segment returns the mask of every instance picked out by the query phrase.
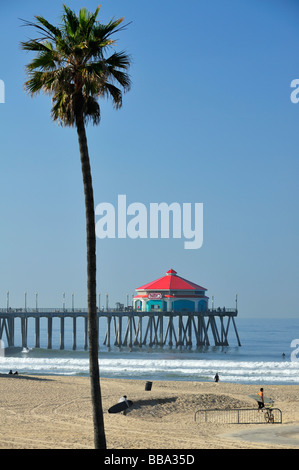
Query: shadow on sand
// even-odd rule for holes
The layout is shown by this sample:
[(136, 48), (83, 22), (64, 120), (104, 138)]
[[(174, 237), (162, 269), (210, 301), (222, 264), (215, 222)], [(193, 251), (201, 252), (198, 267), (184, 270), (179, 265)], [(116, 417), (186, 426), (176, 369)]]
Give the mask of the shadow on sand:
[(6, 373), (8, 374), (6, 374), (0, 373), (0, 379), (5, 378), (7, 378), (15, 380), (22, 379), (22, 380), (41, 381), (50, 381), (53, 379), (42, 377), (21, 375), (17, 374), (18, 375)]
[(149, 408), (149, 413), (151, 407), (155, 407), (167, 404), (171, 404), (176, 402), (177, 401), (177, 397), (170, 397), (166, 398), (157, 398), (140, 400), (134, 401), (132, 407), (126, 410), (127, 414), (134, 410), (136, 410), (141, 411), (143, 407), (144, 408)]

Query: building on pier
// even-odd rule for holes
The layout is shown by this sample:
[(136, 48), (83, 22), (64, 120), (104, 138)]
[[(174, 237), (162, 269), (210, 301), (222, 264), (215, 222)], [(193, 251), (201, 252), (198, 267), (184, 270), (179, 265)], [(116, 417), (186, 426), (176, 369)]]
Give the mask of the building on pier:
[[(116, 309), (97, 310), (99, 342), (104, 337), (103, 343), (108, 349), (112, 346), (121, 347), (168, 347), (203, 347), (210, 346), (212, 341), (217, 346), (229, 346), (229, 335), (232, 324), (237, 339), (238, 345), (241, 346), (235, 322), (238, 313), (236, 296), (236, 308), (209, 309), (208, 302), (207, 289), (195, 283), (178, 276), (176, 271), (170, 269), (164, 276), (136, 289), (137, 293), (133, 299), (133, 308), (124, 310), (120, 303)], [(79, 329), (84, 339), (84, 349), (88, 349), (88, 313), (87, 308), (83, 309), (49, 308), (21, 309), (23, 308), (12, 309), (8, 307), (0, 310), (0, 340), (6, 339), (7, 347), (15, 347), (15, 329), (20, 330), (22, 348), (28, 348), (28, 330), (35, 333), (35, 348), (41, 348), (43, 341), (48, 348), (52, 350), (52, 337), (57, 331), (60, 336), (60, 349), (65, 349), (65, 321), (67, 316), (72, 323), (72, 349), (77, 349), (77, 321), (80, 317), (84, 322)], [(41, 338), (42, 330), (40, 324), (42, 317), (47, 323), (46, 329), (47, 340)]]
[(206, 312), (208, 309), (208, 298), (206, 294), (207, 289), (195, 283), (178, 276), (176, 270), (170, 269), (164, 276), (140, 287), (136, 289), (137, 293), (133, 298), (133, 309), (142, 312), (169, 312), (173, 311), (190, 312)]

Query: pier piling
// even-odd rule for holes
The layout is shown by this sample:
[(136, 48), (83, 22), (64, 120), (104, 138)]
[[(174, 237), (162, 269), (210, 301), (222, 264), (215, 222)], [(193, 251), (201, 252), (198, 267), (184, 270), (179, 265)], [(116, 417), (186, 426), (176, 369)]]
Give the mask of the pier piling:
[[(203, 312), (148, 312), (128, 310), (116, 310), (98, 311), (98, 329), (102, 337), (104, 336), (103, 344), (110, 350), (111, 344), (118, 348), (127, 347), (131, 349), (135, 347), (164, 347), (188, 348), (214, 345), (219, 346), (229, 346), (229, 333), (232, 329), (239, 347), (241, 344), (235, 320), (238, 313), (236, 309), (210, 310)], [(33, 317), (35, 332), (35, 347), (39, 348), (41, 343), (40, 320), (43, 317), (47, 319), (47, 348), (52, 350), (53, 340), (53, 318), (60, 318), (60, 349), (65, 349), (65, 318), (72, 318), (72, 349), (77, 350), (77, 318), (83, 317), (84, 321), (84, 350), (88, 349), (88, 315), (86, 309), (39, 309), (29, 310), (11, 309), (0, 309), (0, 339), (5, 340), (8, 347), (15, 346), (14, 336), (15, 332), (15, 323), (18, 318), (21, 322), (21, 337), (22, 347), (26, 348), (33, 345), (28, 345), (28, 320)]]

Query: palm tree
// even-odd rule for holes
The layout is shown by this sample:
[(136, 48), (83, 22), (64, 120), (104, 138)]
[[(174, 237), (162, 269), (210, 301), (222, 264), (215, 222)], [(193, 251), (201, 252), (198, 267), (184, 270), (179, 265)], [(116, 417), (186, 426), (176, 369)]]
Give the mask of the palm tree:
[(25, 25), (34, 27), (39, 37), (21, 43), (22, 49), (36, 53), (35, 58), (26, 66), (27, 78), (25, 89), (33, 96), (41, 91), (52, 95), (52, 104), (51, 115), (53, 120), (64, 126), (76, 127), (79, 145), (85, 200), (87, 247), (87, 282), (88, 304), (89, 356), (92, 405), (93, 409), (94, 439), (95, 448), (106, 448), (106, 442), (103, 417), (98, 356), (97, 308), (96, 305), (96, 242), (93, 189), (89, 155), (85, 128), (88, 121), (96, 125), (100, 122), (100, 107), (98, 103), (98, 97), (111, 97), (116, 110), (122, 106), (122, 93), (130, 89), (130, 79), (127, 71), (130, 65), (130, 58), (123, 52), (112, 51), (107, 57), (107, 51), (115, 42), (111, 36), (125, 28), (121, 25), (123, 18), (111, 21), (107, 24), (101, 24), (97, 19), (99, 8), (93, 14), (82, 7), (78, 15), (65, 5), (61, 23), (57, 28), (41, 16), (35, 16), (36, 22), (24, 21)]

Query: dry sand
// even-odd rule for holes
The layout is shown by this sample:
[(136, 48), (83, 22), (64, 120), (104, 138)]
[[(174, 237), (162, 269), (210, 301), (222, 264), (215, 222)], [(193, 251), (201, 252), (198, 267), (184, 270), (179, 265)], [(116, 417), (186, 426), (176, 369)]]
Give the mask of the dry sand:
[[(184, 382), (153, 382), (152, 391), (145, 391), (145, 382), (134, 380), (101, 379), (101, 383), (107, 445), (108, 449), (274, 449), (299, 448), (299, 386), (264, 386), (265, 394), (275, 399), (275, 406), (282, 411), (283, 424), (226, 424), (204, 423), (194, 419), (196, 410), (203, 408), (256, 408), (255, 402), (247, 396), (256, 393), (260, 386), (222, 383)], [(93, 448), (93, 433), (90, 396), (90, 383), (88, 378), (59, 376), (43, 377), (1, 375), (0, 383), (0, 449), (84, 449)], [(126, 416), (109, 414), (107, 411), (124, 394), (135, 403)]]

